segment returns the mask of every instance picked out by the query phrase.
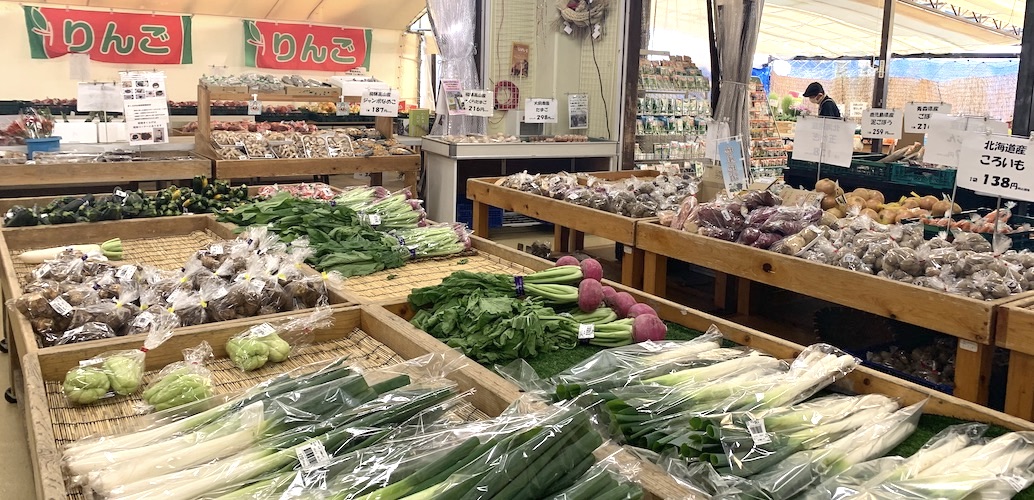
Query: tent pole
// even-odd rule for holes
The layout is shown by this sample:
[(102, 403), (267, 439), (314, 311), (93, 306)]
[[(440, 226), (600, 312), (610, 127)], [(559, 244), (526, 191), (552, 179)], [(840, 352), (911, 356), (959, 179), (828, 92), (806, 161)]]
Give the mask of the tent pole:
[(1034, 75), (1034, 1), (1027, 0), (1026, 5), (1020, 54), (1015, 104), (1012, 127), (1012, 135), (1029, 135), (1032, 127), (1031, 117), (1034, 112)]
[(712, 117), (717, 105), (720, 91), (718, 83), (721, 81), (721, 74), (719, 62), (719, 54), (717, 46), (715, 19), (715, 0), (706, 0), (707, 13), (708, 19), (709, 47), (711, 62), (711, 103)]
[(621, 158), (616, 170), (629, 169), (634, 169), (634, 159), (636, 140), (635, 134), (636, 130), (639, 90), (639, 64), (640, 52), (643, 48), (644, 29), (650, 30), (644, 22), (644, 0), (627, 0), (626, 6), (625, 29), (625, 79), (623, 83), (624, 91), (623, 119), (619, 122), (622, 124)]
[[(891, 54), (891, 44), (893, 37), (893, 29), (896, 0), (884, 0), (883, 17), (881, 36), (881, 45), (877, 72), (875, 77), (872, 106), (874, 108), (886, 108), (888, 89), (888, 73)], [(881, 153), (883, 140), (874, 138), (871, 145), (874, 153)]]

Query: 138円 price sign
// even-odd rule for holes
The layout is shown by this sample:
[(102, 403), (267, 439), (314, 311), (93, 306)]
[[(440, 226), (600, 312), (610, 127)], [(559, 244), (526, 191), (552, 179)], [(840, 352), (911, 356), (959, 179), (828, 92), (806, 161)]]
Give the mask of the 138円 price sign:
[(398, 90), (369, 90), (364, 92), (361, 98), (360, 107), (360, 115), (365, 116), (373, 116), (394, 117), (398, 116), (399, 94)]
[(558, 107), (556, 99), (526, 99), (525, 104), (525, 123), (558, 123)]
[(1034, 202), (1034, 172), (1031, 167), (1031, 142), (1029, 138), (1023, 138), (1006, 135), (970, 133), (965, 136), (962, 145), (957, 177), (957, 186), (971, 189), (977, 192), (1010, 199)]

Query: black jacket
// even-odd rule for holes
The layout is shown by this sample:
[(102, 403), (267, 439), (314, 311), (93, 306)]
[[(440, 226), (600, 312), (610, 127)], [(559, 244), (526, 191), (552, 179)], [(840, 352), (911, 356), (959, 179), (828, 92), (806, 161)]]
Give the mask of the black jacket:
[(841, 114), (839, 109), (834, 100), (827, 96), (819, 103), (819, 111), (818, 115), (822, 117), (829, 117), (840, 118)]

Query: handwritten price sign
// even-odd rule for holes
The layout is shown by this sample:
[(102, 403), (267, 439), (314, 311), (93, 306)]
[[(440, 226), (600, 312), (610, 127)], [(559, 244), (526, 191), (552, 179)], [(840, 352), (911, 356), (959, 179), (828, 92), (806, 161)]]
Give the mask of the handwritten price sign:
[(463, 90), (463, 98), (464, 106), (467, 115), (489, 117), (493, 116), (494, 106), (494, 97), (492, 93), (486, 90)]
[(905, 131), (913, 133), (924, 133), (928, 132), (931, 126), (931, 117), (937, 114), (950, 114), (952, 109), (950, 104), (946, 103), (911, 103), (905, 106), (904, 125)]
[(364, 116), (373, 116), (394, 117), (398, 117), (399, 98), (399, 94), (398, 90), (369, 90), (364, 92), (361, 98), (360, 105), (360, 114)]
[(526, 99), (525, 104), (525, 123), (558, 123), (558, 107), (556, 99)]
[(902, 128), (902, 116), (899, 111), (891, 109), (883, 109), (875, 108), (864, 111), (862, 118), (861, 129), (861, 136), (868, 138), (876, 138), (881, 139), (885, 138), (900, 139)]
[(967, 133), (963, 140), (957, 176), (958, 186), (974, 190), (978, 192), (1015, 200), (1034, 201), (1034, 169), (1031, 164), (1031, 139), (994, 134)]

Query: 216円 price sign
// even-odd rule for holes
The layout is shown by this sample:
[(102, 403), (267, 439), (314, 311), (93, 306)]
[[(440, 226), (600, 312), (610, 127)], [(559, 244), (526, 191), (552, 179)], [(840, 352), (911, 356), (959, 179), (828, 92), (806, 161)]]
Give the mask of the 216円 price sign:
[(1031, 139), (1005, 135), (970, 133), (963, 140), (957, 178), (957, 185), (978, 192), (1015, 200), (1034, 201), (1034, 173), (1031, 168)]

